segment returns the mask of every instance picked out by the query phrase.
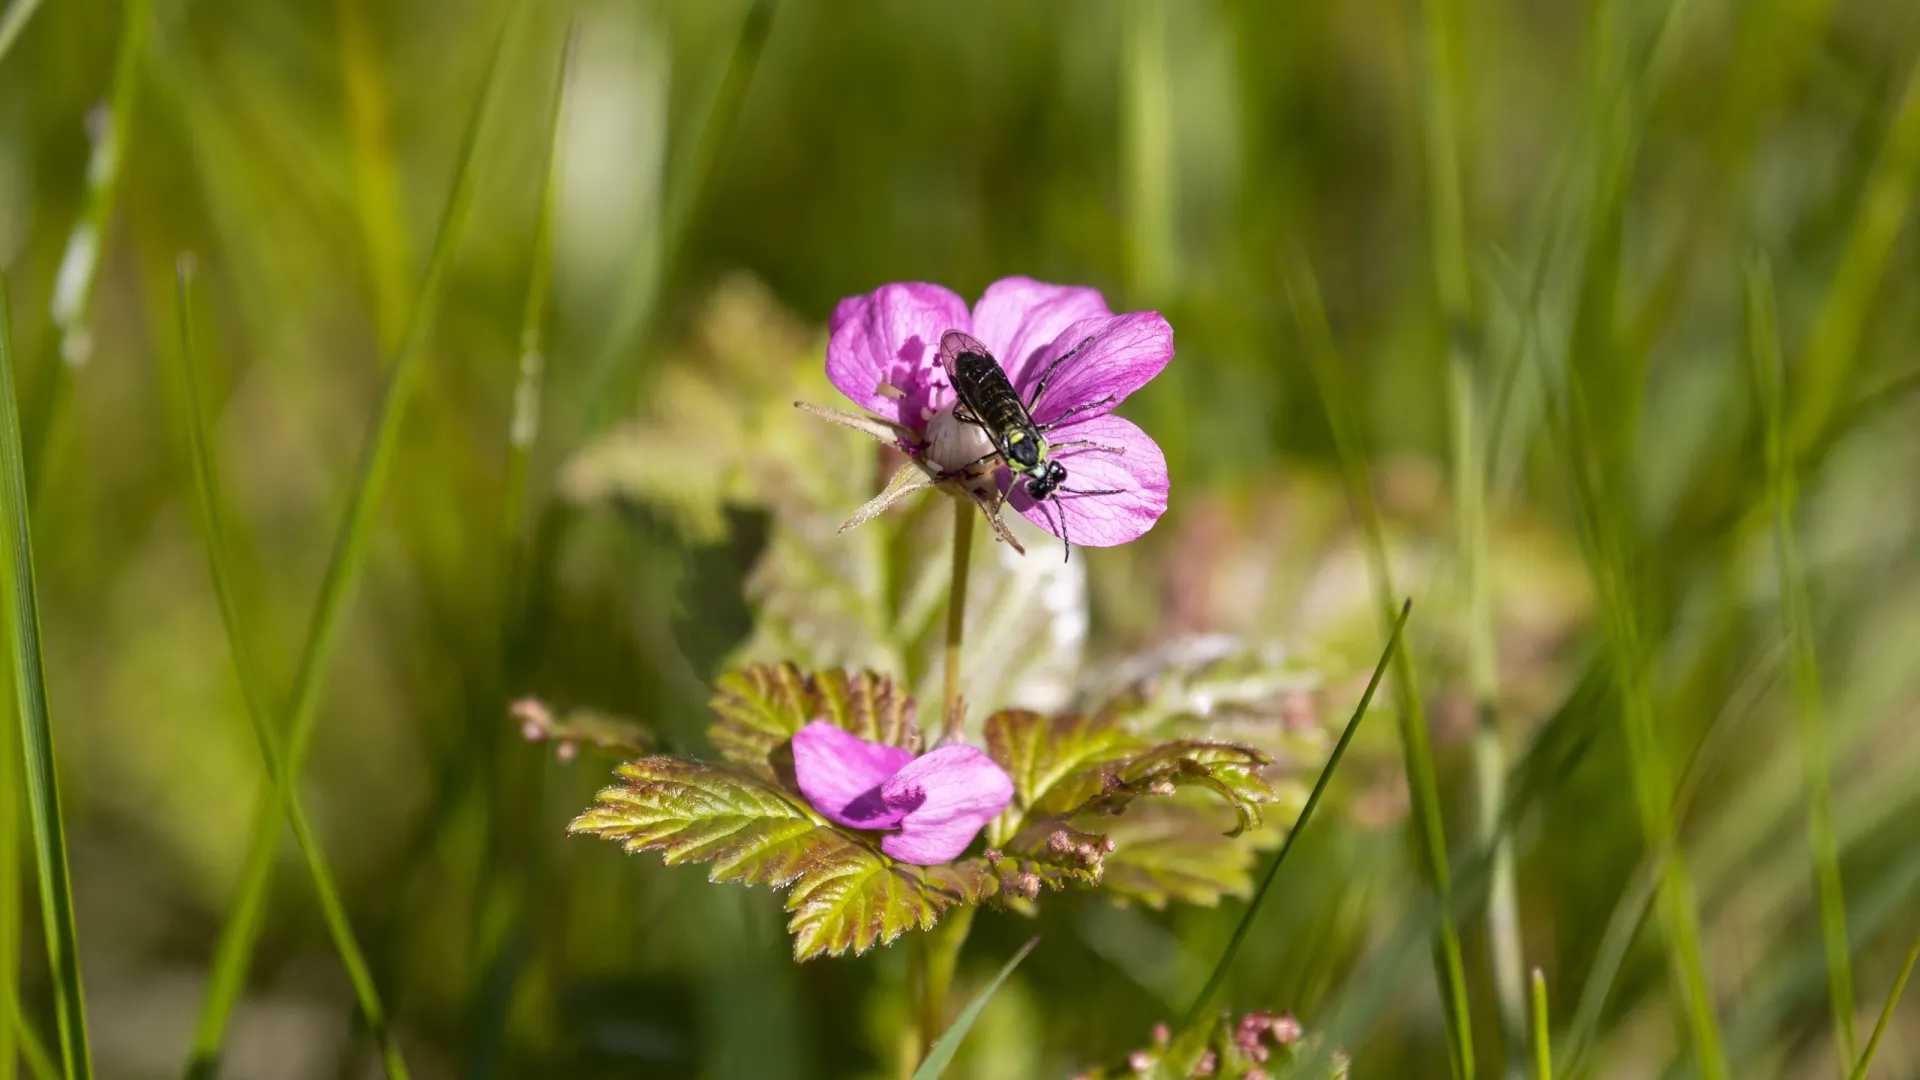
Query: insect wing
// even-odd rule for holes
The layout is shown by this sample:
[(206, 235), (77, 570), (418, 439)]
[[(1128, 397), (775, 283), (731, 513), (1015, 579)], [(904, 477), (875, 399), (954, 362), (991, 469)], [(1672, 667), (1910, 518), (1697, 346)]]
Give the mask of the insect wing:
[(987, 359), (990, 364), (994, 362), (989, 351), (978, 339), (958, 330), (949, 330), (942, 336), (939, 358), (950, 384), (962, 403), (978, 416), (978, 407), (981, 403), (981, 385), (977, 374), (961, 371), (960, 356), (973, 354)]

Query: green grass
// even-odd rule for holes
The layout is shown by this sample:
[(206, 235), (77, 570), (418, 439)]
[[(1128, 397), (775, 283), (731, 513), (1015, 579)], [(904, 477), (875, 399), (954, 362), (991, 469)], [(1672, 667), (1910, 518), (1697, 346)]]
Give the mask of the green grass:
[(0, 15), (0, 61), (4, 59), (28, 24), (36, 10), (40, 7), (43, 0), (14, 0)]
[(19, 411), (15, 393), (11, 314), (5, 289), (0, 286), (0, 391), (0, 473), (0, 507), (4, 513), (0, 538), (0, 574), (7, 603), (7, 633), (16, 713), (24, 752), (26, 788), (50, 975), (55, 995), (62, 1069), (67, 1080), (88, 1080), (93, 1072), (79, 957), (67, 842), (63, 822), (53, 734), (43, 663), (41, 631)]
[(1894, 981), (1865, 1048), (1851, 1074), (1851, 1080), (1866, 1080), (1881, 1041), (1889, 1025), (1903, 991), (1920, 957), (1920, 934), (1917, 934)]
[[(1412, 797), (1412, 827), (1439, 910), (1434, 950), (1436, 971), (1447, 1027), (1454, 1076), (1469, 1080), (1475, 1075), (1471, 1018), (1463, 960), (1453, 906), (1444, 824), (1421, 687), (1408, 650), (1393, 651), (1397, 712), (1404, 770)], [(1374, 594), (1386, 625), (1393, 625), (1395, 595), (1382, 518), (1377, 504), (1365, 446), (1311, 269), (1300, 263), (1292, 268), (1287, 288), (1343, 471), (1348, 501), (1362, 528)]]
[(1310, 820), (1334, 773), (1366, 714), (1391, 661), (1404, 647), (1402, 636), (1413, 605), (1408, 600), (1392, 624), (1387, 644), (1353, 713), (1341, 733), (1295, 821), (1236, 925), (1232, 937), (1213, 966), (1208, 978), (1181, 1020), (1181, 1030), (1188, 1033), (1198, 1024), (1210, 1022), (1207, 1011), (1229, 972), (1290, 851)]
[(410, 1075), (387, 1022), (386, 1014), (331, 870), (287, 771), (286, 753), (254, 658), (231, 569), (232, 560), (225, 538), (223, 501), (198, 383), (200, 365), (192, 297), (193, 268), (184, 258), (178, 272), (178, 317), (181, 342), (179, 399), (184, 413), (180, 422), (188, 443), (196, 504), (213, 584), (233, 661), (234, 671), (265, 767), (268, 783), (291, 830), (316, 891), (322, 914), (389, 1077), (402, 1080)]
[(1551, 1060), (1550, 1027), (1546, 980), (1540, 969), (1535, 968), (1531, 975), (1531, 1004), (1532, 1034), (1531, 1041), (1535, 1080), (1552, 1080), (1554, 1074)]
[(1811, 850), (1829, 980), (1829, 999), (1842, 1072), (1850, 1069), (1858, 1054), (1853, 986), (1844, 897), (1833, 818), (1827, 726), (1807, 583), (1796, 535), (1797, 480), (1785, 436), (1785, 391), (1772, 277), (1767, 262), (1758, 259), (1748, 270), (1747, 290), (1749, 346), (1755, 394), (1763, 419), (1782, 621), (1789, 643), (1793, 695), (1805, 773), (1807, 833)]
[(990, 982), (963, 1010), (952, 1025), (934, 1044), (913, 1074), (913, 1080), (937, 1080), (942, 1076), (988, 1003), (1011, 974), (1038, 944), (1039, 938), (1032, 938), (1013, 955)]
[[(488, 134), (503, 97), (502, 56), (521, 32), (528, 4), (516, 1), (500, 34), (468, 126), (456, 175), (444, 208), (420, 290), (366, 441), (315, 606), (292, 691), (285, 766), (288, 784), (297, 782), (315, 736), (326, 671), (341, 632), (353, 590), (365, 561), (409, 401), (421, 378), (455, 257), (466, 226)], [(189, 1076), (210, 1076), (220, 1055), (232, 1011), (240, 996), (265, 913), (282, 819), (281, 802), (270, 789), (261, 796), (252, 815), (246, 861), (239, 892), (222, 931), (188, 1069)]]

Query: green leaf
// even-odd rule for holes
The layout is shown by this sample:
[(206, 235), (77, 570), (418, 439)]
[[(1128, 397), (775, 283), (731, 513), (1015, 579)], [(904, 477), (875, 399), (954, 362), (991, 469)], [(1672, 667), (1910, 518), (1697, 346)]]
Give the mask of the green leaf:
[(865, 740), (917, 751), (920, 744), (914, 701), (898, 691), (891, 679), (869, 672), (832, 671), (818, 674), (803, 673), (793, 664), (753, 667), (721, 676), (711, 705), (718, 717), (708, 732), (710, 740), (726, 759), (749, 767), (767, 778), (775, 774), (769, 758), (807, 723), (817, 719), (830, 721)]
[(978, 903), (999, 893), (999, 879), (977, 858), (946, 866), (920, 867), (893, 861), (855, 834), (835, 828), (767, 779), (737, 768), (664, 757), (646, 757), (618, 769), (624, 783), (600, 791), (596, 806), (572, 821), (569, 832), (594, 834), (622, 844), (629, 852), (660, 850), (665, 864), (711, 863), (709, 881), (791, 887), (787, 902), (796, 960), (855, 951), (889, 943), (907, 929), (929, 929), (951, 907)]
[(1172, 800), (1157, 800), (1113, 821), (1107, 827), (1116, 849), (1105, 861), (1104, 887), (1107, 892), (1160, 909), (1173, 902), (1212, 906), (1227, 895), (1245, 897), (1251, 890), (1251, 873), (1259, 844), (1225, 835), (1220, 807), (1198, 803), (1192, 796), (1184, 795)]
[(988, 986), (970, 1002), (947, 1031), (934, 1045), (913, 1075), (912, 1080), (937, 1080), (943, 1073), (986, 1005), (1013, 971), (1039, 943), (1037, 937), (1030, 940), (1010, 958)]
[(1069, 714), (1049, 718), (1028, 711), (1008, 710), (990, 715), (985, 724), (987, 751), (1009, 774), (1016, 788), (1014, 803), (989, 828), (989, 839), (998, 843), (1022, 832), (1033, 819), (1088, 813), (1118, 814), (1134, 800), (1145, 795), (1169, 796), (1181, 786), (1202, 785), (1218, 793), (1239, 815), (1239, 829), (1260, 824), (1260, 806), (1274, 797), (1271, 788), (1258, 772), (1272, 760), (1260, 750), (1242, 744), (1185, 739), (1155, 745), (1126, 731), (1112, 717)]

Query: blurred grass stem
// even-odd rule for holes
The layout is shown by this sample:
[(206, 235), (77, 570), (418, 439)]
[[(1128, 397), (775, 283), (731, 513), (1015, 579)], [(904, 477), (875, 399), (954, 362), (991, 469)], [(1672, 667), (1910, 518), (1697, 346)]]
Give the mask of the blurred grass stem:
[[(350, 597), (367, 555), (407, 405), (420, 376), (473, 198), (481, 149), (505, 93), (503, 54), (519, 40), (530, 3), (516, 0), (496, 40), (478, 100), (471, 115), (453, 186), (446, 203), (419, 293), (375, 419), (363, 446), (359, 465), (316, 602), (291, 696), (286, 765), (290, 784), (298, 781), (315, 733), (324, 675), (344, 625)], [(280, 834), (280, 802), (269, 789), (255, 805), (241, 886), (220, 938), (187, 1072), (188, 1077), (212, 1077), (232, 1012), (240, 996), (264, 916)]]
[(29, 814), (33, 831), (41, 914), (45, 932), (48, 977), (54, 992), (62, 1065), (67, 1080), (89, 1080), (93, 1074), (79, 959), (73, 897), (45, 679), (20, 421), (15, 386), (10, 312), (4, 285), (0, 283), (0, 504), (5, 516), (0, 531), (0, 576), (7, 605), (7, 628), (17, 717), (22, 735)]
[[(1454, 914), (1444, 827), (1422, 696), (1415, 668), (1408, 649), (1393, 650), (1400, 739), (1410, 794), (1414, 833), (1439, 910), (1433, 956), (1448, 1036), (1451, 1068), (1458, 1080), (1473, 1080), (1472, 1032), (1463, 959)], [(1362, 528), (1374, 588), (1385, 626), (1393, 626), (1393, 587), (1385, 537), (1363, 441), (1311, 267), (1298, 255), (1290, 258), (1285, 278), (1295, 317), (1305, 341), (1309, 365), (1331, 429), (1351, 507)]]
[(1797, 481), (1785, 436), (1784, 375), (1771, 273), (1765, 260), (1757, 260), (1749, 267), (1747, 285), (1749, 351), (1756, 394), (1764, 424), (1768, 483), (1774, 518), (1775, 548), (1782, 620), (1788, 640), (1806, 794), (1806, 826), (1812, 855), (1829, 980), (1829, 996), (1843, 1073), (1852, 1067), (1858, 1046), (1844, 897), (1833, 817), (1827, 725), (1812, 626), (1807, 584), (1796, 537), (1795, 512)]
[(0, 60), (3, 60), (28, 23), (37, 9), (41, 6), (42, 0), (14, 0), (0, 16)]
[(1867, 1080), (1869, 1069), (1882, 1039), (1889, 1025), (1904, 990), (1920, 957), (1920, 934), (1917, 934), (1909, 950), (1881, 1011), (1865, 1048), (1851, 1074), (1851, 1080)]
[(1535, 1080), (1552, 1080), (1553, 1075), (1551, 1062), (1550, 1031), (1547, 988), (1543, 972), (1537, 967), (1531, 972), (1532, 1024), (1532, 1047), (1534, 1064)]
[(969, 500), (954, 497), (954, 536), (944, 650), (944, 671), (941, 721), (943, 738), (957, 735), (963, 726), (962, 707), (962, 655), (968, 583), (976, 506)]
[(391, 1032), (368, 965), (352, 929), (337, 884), (287, 772), (286, 757), (257, 668), (229, 567), (233, 564), (225, 540), (219, 482), (197, 384), (198, 350), (192, 310), (192, 263), (183, 256), (178, 274), (177, 297), (181, 355), (181, 398), (186, 414), (182, 421), (189, 448), (196, 500), (213, 584), (227, 637), (235, 674), (272, 789), (306, 863), (325, 922), (390, 1078), (404, 1080), (409, 1074)]

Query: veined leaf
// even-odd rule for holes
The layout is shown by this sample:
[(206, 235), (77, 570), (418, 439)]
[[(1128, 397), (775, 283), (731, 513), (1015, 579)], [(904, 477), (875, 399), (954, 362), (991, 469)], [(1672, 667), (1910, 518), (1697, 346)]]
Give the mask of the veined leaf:
[(1074, 715), (1046, 717), (1030, 712), (1009, 710), (991, 715), (985, 723), (987, 750), (1015, 781), (1015, 803), (989, 827), (989, 838), (998, 842), (1020, 834), (1034, 818), (1122, 812), (1134, 799), (1147, 795), (1169, 796), (1181, 786), (1198, 785), (1213, 789), (1239, 814), (1241, 828), (1260, 824), (1260, 805), (1272, 799), (1273, 791), (1258, 771), (1271, 761), (1263, 751), (1241, 744), (1189, 739), (1155, 744), (1128, 732), (1110, 717)]
[(722, 675), (711, 705), (718, 717), (707, 734), (723, 756), (770, 778), (774, 772), (768, 758), (804, 726), (815, 719), (831, 721), (862, 739), (917, 751), (920, 745), (915, 703), (897, 689), (890, 678), (870, 672), (833, 671), (816, 674), (803, 673), (793, 664), (758, 666)]

